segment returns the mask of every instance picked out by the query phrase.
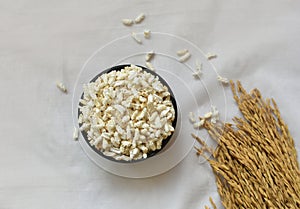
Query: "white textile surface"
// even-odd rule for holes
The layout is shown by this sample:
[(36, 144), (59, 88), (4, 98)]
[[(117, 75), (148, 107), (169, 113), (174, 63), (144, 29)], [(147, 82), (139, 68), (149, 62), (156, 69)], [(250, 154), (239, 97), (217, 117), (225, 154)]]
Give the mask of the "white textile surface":
[[(73, 89), (77, 75), (87, 58), (101, 46), (116, 38), (126, 35), (134, 29), (121, 25), (121, 18), (132, 18), (143, 11), (146, 15), (144, 22), (132, 27), (139, 32), (148, 27), (153, 31), (169, 33), (182, 37), (192, 42), (204, 51), (216, 53), (219, 57), (212, 61), (220, 74), (228, 78), (241, 80), (246, 89), (259, 88), (264, 96), (275, 98), (295, 140), (298, 154), (300, 150), (299, 110), (300, 96), (300, 2), (295, 0), (262, 1), (252, 0), (241, 1), (189, 0), (158, 1), (142, 0), (123, 1), (97, 0), (62, 0), (18, 0), (10, 1), (0, 0), (0, 115), (1, 119), (0, 134), (0, 209), (68, 209), (99, 208), (103, 209), (128, 208), (132, 209), (145, 208), (170, 208), (175, 209), (204, 208), (210, 195), (220, 207), (220, 201), (210, 167), (205, 162), (200, 165), (193, 149), (179, 165), (161, 175), (145, 179), (127, 179), (110, 174), (100, 168), (88, 159), (77, 142), (72, 140), (73, 127), (71, 108)], [(227, 115), (231, 117), (238, 112), (228, 87), (225, 92), (227, 96), (228, 110)], [(66, 95), (60, 92), (55, 85), (56, 80), (62, 80), (70, 92)]]

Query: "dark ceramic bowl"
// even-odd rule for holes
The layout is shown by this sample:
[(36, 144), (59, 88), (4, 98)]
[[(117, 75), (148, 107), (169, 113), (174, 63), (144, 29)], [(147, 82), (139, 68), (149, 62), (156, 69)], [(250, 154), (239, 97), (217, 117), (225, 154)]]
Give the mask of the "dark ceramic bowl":
[[(147, 158), (143, 158), (136, 160), (127, 161), (123, 160), (116, 160), (115, 158), (104, 155), (102, 151), (97, 149), (96, 147), (91, 145), (88, 139), (87, 134), (85, 131), (81, 131), (82, 135), (83, 136), (85, 141), (89, 146), (91, 148), (98, 154), (103, 157), (109, 160), (122, 163), (130, 163), (142, 161), (154, 156), (157, 154), (165, 147), (172, 137), (175, 131), (172, 134), (162, 141), (161, 149), (153, 151), (147, 153)], [(172, 127), (173, 126), (175, 130), (176, 128), (178, 114), (178, 110), (175, 98), (173, 93), (171, 89), (167, 83), (163, 78), (153, 71), (146, 68), (145, 67), (136, 65), (137, 66), (141, 68), (145, 71), (153, 75), (158, 77), (160, 82), (167, 87), (170, 94), (170, 98), (174, 108), (175, 112), (175, 117), (172, 123)], [(108, 73), (112, 71), (120, 71), (126, 67), (126, 66), (130, 66), (130, 64), (123, 64), (125, 65), (120, 65), (112, 67), (103, 71), (93, 78), (90, 82), (95, 82), (99, 76), (100, 77), (103, 74)], [(80, 114), (81, 113), (79, 107), (78, 109), (78, 118)], [(83, 94), (82, 92), (81, 98), (83, 98)], [(81, 126), (81, 124), (78, 125)]]

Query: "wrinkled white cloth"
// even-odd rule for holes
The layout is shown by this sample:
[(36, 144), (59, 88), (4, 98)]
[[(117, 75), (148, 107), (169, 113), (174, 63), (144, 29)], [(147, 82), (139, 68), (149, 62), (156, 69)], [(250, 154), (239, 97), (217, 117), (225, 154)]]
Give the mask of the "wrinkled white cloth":
[[(133, 29), (121, 25), (121, 18), (133, 18), (142, 11), (147, 15), (145, 21), (139, 25), (135, 26), (136, 30), (150, 29), (154, 31), (170, 33), (184, 38), (192, 42), (204, 51), (216, 53), (219, 57), (212, 61), (221, 75), (228, 78), (241, 80), (247, 91), (257, 86), (265, 97), (273, 97), (277, 101), (283, 117), (288, 124), (299, 154), (300, 148), (299, 109), (300, 69), (300, 2), (295, 0), (280, 1), (213, 1), (209, 0), (193, 1), (156, 1), (144, 0), (124, 1), (120, 0), (78, 1), (65, 0), (41, 1), (30, 0), (8, 1), (1, 0), (0, 5), (0, 115), (1, 119), (0, 134), (1, 141), (0, 152), (0, 209), (11, 209), (70, 208), (74, 209), (93, 208), (109, 209), (116, 208), (170, 208), (174, 209), (203, 208), (210, 196), (221, 206), (210, 167), (205, 163), (199, 164), (193, 149), (180, 164), (166, 173), (155, 177), (144, 179), (128, 179), (109, 174), (90, 161), (77, 143), (72, 140), (73, 126), (71, 109), (72, 93), (76, 78), (84, 62), (96, 49), (114, 39), (129, 33)], [(227, 89), (228, 116), (233, 116), (237, 112), (229, 89)], [(70, 92), (66, 95), (58, 91), (55, 85), (56, 80), (62, 80)]]

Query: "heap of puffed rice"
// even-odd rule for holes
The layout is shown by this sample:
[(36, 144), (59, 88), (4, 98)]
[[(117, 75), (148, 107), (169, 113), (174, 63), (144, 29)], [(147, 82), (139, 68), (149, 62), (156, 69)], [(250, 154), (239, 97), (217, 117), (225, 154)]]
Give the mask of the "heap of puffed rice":
[(172, 124), (175, 118), (175, 111), (168, 88), (161, 83), (158, 77), (151, 74), (143, 70), (139, 67), (132, 65), (126, 67), (120, 71), (113, 71), (104, 74), (97, 78), (96, 82), (91, 82), (83, 86), (84, 91), (82, 99), (80, 101), (80, 113), (79, 118), (80, 130), (86, 133), (90, 145), (103, 152), (104, 155), (115, 158), (117, 160), (123, 160), (128, 161), (146, 158), (149, 152), (161, 149), (162, 141), (172, 134), (174, 131)]

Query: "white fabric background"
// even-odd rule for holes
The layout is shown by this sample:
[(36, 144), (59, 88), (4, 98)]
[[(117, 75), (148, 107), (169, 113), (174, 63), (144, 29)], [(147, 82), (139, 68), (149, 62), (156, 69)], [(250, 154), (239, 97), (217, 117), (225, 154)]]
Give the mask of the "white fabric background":
[[(298, 151), (300, 151), (299, 107), (300, 99), (299, 93), (300, 41), (300, 2), (295, 0), (277, 1), (240, 1), (236, 0), (224, 1), (201, 0), (147, 1), (138, 0), (130, 1), (93, 0), (89, 1), (80, 0), (72, 1), (22, 0), (8, 1), (0, 0), (0, 115), (1, 119), (0, 134), (1, 143), (0, 150), (0, 209), (30, 209), (50, 208), (61, 209), (101, 208), (105, 209), (120, 208), (170, 208), (175, 209), (204, 208), (210, 195), (220, 204), (210, 167), (206, 164), (199, 164), (195, 152), (191, 151), (186, 159), (173, 169), (162, 175), (151, 178), (134, 180), (114, 176), (100, 169), (87, 158), (78, 144), (72, 140), (73, 126), (71, 112), (72, 89), (77, 75), (84, 62), (96, 49), (115, 38), (128, 34), (131, 31), (120, 23), (120, 19), (134, 16), (142, 11), (147, 14), (146, 20), (136, 28), (142, 31), (146, 26), (154, 31), (171, 33), (186, 38), (204, 50), (217, 53), (219, 57), (213, 61), (221, 75), (229, 78), (241, 80), (247, 90), (258, 87), (265, 97), (275, 98), (295, 140)], [(62, 80), (71, 92), (66, 96), (57, 90), (55, 84), (56, 80)], [(236, 113), (236, 107), (232, 101), (230, 91), (227, 90), (229, 117)]]

